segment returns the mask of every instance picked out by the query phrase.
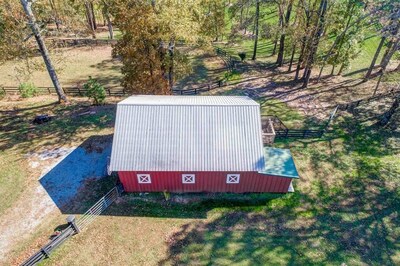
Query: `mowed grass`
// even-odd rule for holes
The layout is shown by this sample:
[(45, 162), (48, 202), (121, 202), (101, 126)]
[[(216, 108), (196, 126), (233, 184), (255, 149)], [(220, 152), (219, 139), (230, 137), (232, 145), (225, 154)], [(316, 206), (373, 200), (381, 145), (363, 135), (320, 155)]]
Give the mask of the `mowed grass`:
[[(365, 117), (366, 112), (370, 113), (371, 106), (361, 106), (354, 115), (340, 113), (330, 132), (321, 139), (279, 141), (274, 146), (291, 149), (301, 178), (295, 182), (296, 193), (284, 195), (258, 194), (237, 195), (227, 194), (204, 197), (187, 204), (173, 202), (166, 204), (161, 193), (142, 196), (135, 194), (126, 194), (114, 204), (85, 231), (69, 240), (41, 265), (99, 265), (111, 263), (117, 265), (267, 265), (341, 265), (398, 265), (400, 261), (400, 221), (398, 211), (400, 207), (400, 133), (392, 124), (386, 130), (374, 126), (376, 116)], [(95, 191), (87, 198), (82, 198), (74, 212), (79, 214), (109, 188), (102, 183), (112, 186), (109, 179), (105, 179), (89, 186), (87, 191)], [(376, 115), (382, 111), (382, 106), (377, 106)]]
[[(15, 201), (28, 196), (23, 193), (34, 183), (36, 183), (42, 169), (36, 168), (32, 168), (29, 164), (29, 158), (28, 154), (40, 152), (47, 149), (76, 146), (89, 137), (93, 135), (111, 134), (114, 117), (115, 105), (107, 105), (99, 107), (90, 107), (90, 102), (84, 98), (76, 99), (71, 99), (71, 105), (57, 105), (55, 96), (42, 96), (40, 97), (26, 100), (19, 102), (0, 101), (1, 110), (0, 123), (0, 214), (0, 218), (4, 211), (11, 207)], [(32, 121), (37, 114), (47, 114), (53, 117), (51, 121), (45, 124), (39, 125), (34, 125)], [(79, 116), (78, 114), (88, 110), (93, 110), (97, 113), (89, 116)], [(116, 101), (108, 100), (112, 103)]]
[[(102, 84), (107, 87), (120, 86), (121, 76), (121, 64), (119, 60), (113, 59), (111, 54), (112, 50), (111, 46), (95, 46), (91, 47), (81, 47), (65, 48), (59, 49), (56, 53), (52, 54), (52, 59), (55, 65), (60, 82), (64, 86), (82, 86), (87, 81), (89, 76), (97, 79)], [(39, 56), (31, 59), (37, 66), (29, 77), (20, 74), (16, 69), (24, 69), (25, 65), (25, 61), (10, 61), (0, 65), (0, 86), (12, 86), (17, 87), (22, 82), (30, 82), (39, 87), (44, 87), (48, 86), (52, 87), (52, 83), (46, 70), (42, 58)]]

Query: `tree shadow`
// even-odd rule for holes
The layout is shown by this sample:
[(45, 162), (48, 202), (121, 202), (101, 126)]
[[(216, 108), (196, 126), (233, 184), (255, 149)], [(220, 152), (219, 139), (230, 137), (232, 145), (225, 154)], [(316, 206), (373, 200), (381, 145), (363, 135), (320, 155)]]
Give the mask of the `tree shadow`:
[[(73, 139), (77, 140), (77, 133), (86, 128), (97, 129), (99, 130), (113, 126), (115, 111), (115, 105), (92, 106), (88, 103), (84, 103), (72, 101), (70, 105), (48, 104), (26, 108), (2, 111), (0, 119), (0, 134), (1, 138), (0, 143), (0, 150), (12, 149), (18, 147), (19, 150), (25, 153), (36, 151), (47, 145), (54, 145), (61, 146), (70, 143)], [(53, 117), (49, 122), (38, 125), (32, 123), (35, 116), (41, 114), (48, 114)], [(80, 115), (88, 110), (93, 111), (95, 114)]]
[[(167, 256), (159, 261), (159, 265), (180, 265), (189, 264), (212, 265), (216, 264), (281, 265), (320, 265), (335, 264), (398, 265), (400, 259), (398, 249), (400, 242), (400, 221), (399, 217), (400, 203), (399, 191), (400, 171), (386, 162), (385, 157), (399, 152), (400, 143), (389, 145), (388, 135), (400, 139), (400, 135), (389, 130), (372, 128), (369, 124), (358, 123), (353, 116), (339, 120), (328, 137), (317, 142), (313, 141), (289, 142), (283, 145), (291, 146), (294, 151), (309, 159), (314, 178), (307, 177), (310, 186), (292, 194), (269, 200), (266, 207), (255, 209), (223, 212), (215, 218), (204, 221), (195, 221), (185, 224), (167, 238), (168, 252)], [(343, 145), (335, 148), (339, 140)]]

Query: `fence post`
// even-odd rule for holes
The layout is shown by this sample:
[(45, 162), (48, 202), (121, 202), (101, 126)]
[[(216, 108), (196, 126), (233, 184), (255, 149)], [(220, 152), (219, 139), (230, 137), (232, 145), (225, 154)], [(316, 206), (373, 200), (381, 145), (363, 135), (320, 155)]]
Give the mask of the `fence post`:
[(196, 87), (194, 91), (195, 93), (196, 95), (197, 93), (197, 89)]
[(109, 96), (111, 96), (111, 92), (109, 88), (106, 90), (108, 90)]
[(72, 227), (76, 233), (76, 234), (80, 233), (80, 230), (76, 223), (76, 219), (74, 215), (69, 215), (66, 220), (67, 220), (68, 224), (72, 226)]
[(289, 129), (286, 129), (285, 136), (285, 138), (288, 138)]

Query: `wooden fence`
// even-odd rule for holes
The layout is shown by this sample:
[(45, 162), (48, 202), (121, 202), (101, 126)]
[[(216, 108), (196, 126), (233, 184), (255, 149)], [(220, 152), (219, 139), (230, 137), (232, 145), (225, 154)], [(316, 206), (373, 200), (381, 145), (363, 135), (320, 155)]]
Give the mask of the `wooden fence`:
[[(215, 81), (214, 81), (197, 88), (183, 89), (173, 89), (172, 92), (175, 95), (194, 95), (227, 85), (226, 79), (220, 79)], [(80, 97), (86, 96), (87, 90), (81, 87), (63, 87), (63, 90), (66, 95), (77, 96), (82, 96)], [(105, 89), (107, 96), (125, 96), (130, 94), (122, 87), (110, 87)], [(19, 95), (20, 93), (19, 87), (6, 86), (0, 88), (6, 95)], [(54, 87), (38, 87), (38, 95), (52, 94), (56, 94)]]
[(108, 208), (118, 197), (122, 192), (122, 186), (117, 186), (112, 188), (108, 193), (99, 200), (84, 214), (80, 218), (76, 220), (74, 216), (69, 216), (67, 219), (69, 226), (58, 235), (52, 239), (49, 243), (44, 246), (37, 252), (31, 256), (31, 257), (21, 264), (23, 266), (31, 266), (35, 265), (44, 259), (49, 257), (51, 252), (55, 249), (61, 245), (68, 239), (74, 235), (81, 232), (84, 229), (98, 216)]
[(117, 41), (116, 40), (102, 39), (97, 39), (79, 38), (73, 39), (75, 38), (64, 38), (66, 39), (60, 38), (54, 38), (52, 39), (51, 40), (53, 45), (57, 47), (63, 47), (84, 46), (95, 46), (112, 45), (117, 43)]
[(338, 105), (338, 109), (342, 111), (352, 111), (358, 106), (361, 104), (369, 103), (369, 102), (382, 99), (387, 97), (390, 96), (394, 96), (398, 94), (400, 94), (400, 84), (398, 88), (393, 88), (390, 92), (386, 93), (378, 94), (367, 98), (361, 99), (344, 104), (340, 104)]
[(232, 71), (237, 68), (236, 67), (237, 65), (240, 61), (233, 57), (234, 56), (229, 55), (229, 53), (222, 49), (218, 47), (216, 47), (215, 50), (216, 54), (223, 60), (226, 66), (229, 71)]
[[(86, 92), (88, 91), (81, 87), (63, 87), (63, 90), (66, 95), (77, 96), (86, 96)], [(109, 96), (122, 96), (127, 95), (127, 93), (124, 88), (120, 87), (108, 87), (110, 88), (105, 88), (106, 94)], [(5, 94), (10, 95), (19, 95), (20, 91), (19, 87), (17, 87), (5, 86), (0, 88)], [(56, 91), (54, 87), (37, 87), (38, 91), (36, 92), (40, 95), (49, 94), (56, 94)]]

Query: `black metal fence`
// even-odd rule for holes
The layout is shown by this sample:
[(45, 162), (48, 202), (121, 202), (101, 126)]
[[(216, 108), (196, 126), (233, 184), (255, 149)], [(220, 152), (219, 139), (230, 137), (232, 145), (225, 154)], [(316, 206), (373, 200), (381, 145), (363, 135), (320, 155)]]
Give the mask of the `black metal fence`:
[(49, 243), (44, 246), (37, 252), (31, 256), (31, 257), (21, 264), (23, 266), (31, 266), (35, 265), (44, 259), (50, 256), (51, 252), (58, 247), (63, 243), (69, 238), (85, 229), (90, 223), (94, 221), (96, 217), (106, 210), (118, 197), (123, 190), (118, 186), (117, 187), (112, 188), (108, 193), (95, 203), (87, 212), (77, 219), (73, 216), (69, 216), (67, 219), (68, 223), (68, 227), (66, 229), (62, 230), (60, 234), (53, 238)]

